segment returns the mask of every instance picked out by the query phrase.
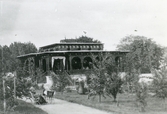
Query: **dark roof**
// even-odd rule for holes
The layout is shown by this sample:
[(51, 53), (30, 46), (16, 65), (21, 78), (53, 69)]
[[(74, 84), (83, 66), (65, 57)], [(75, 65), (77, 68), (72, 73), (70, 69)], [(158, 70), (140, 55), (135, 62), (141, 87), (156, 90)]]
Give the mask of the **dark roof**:
[(92, 44), (90, 45), (97, 44), (104, 44), (102, 43), (84, 43), (76, 42), (73, 42), (69, 43), (56, 43), (48, 45), (46, 45), (38, 48), (42, 48), (51, 47), (57, 45), (64, 45), (65, 44), (69, 45), (72, 44), (70, 45), (77, 44)]
[(124, 53), (122, 52), (127, 53), (130, 51), (111, 51), (97, 50), (69, 50), (67, 51), (49, 51), (36, 53), (32, 53), (23, 55), (17, 56), (19, 58), (29, 56), (35, 56), (45, 54), (59, 53), (70, 53), (83, 52), (111, 52), (116, 53), (114, 52), (119, 52)]

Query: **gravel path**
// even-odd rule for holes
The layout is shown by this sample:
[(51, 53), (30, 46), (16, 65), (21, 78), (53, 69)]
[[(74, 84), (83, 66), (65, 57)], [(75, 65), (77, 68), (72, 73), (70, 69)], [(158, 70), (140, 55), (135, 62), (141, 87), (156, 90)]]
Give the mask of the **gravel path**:
[(73, 103), (68, 102), (63, 100), (55, 99), (55, 97), (52, 101), (52, 103), (49, 103), (45, 105), (35, 105), (45, 111), (49, 114), (113, 114), (111, 113), (110, 113), (96, 109), (81, 105)]

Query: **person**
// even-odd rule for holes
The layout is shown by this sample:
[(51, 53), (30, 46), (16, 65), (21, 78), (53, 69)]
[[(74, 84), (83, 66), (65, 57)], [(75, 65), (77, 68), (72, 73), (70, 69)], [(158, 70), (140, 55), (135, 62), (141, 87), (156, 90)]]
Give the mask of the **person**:
[(40, 96), (37, 98), (36, 104), (46, 104), (47, 103), (43, 96), (42, 95), (38, 95)]

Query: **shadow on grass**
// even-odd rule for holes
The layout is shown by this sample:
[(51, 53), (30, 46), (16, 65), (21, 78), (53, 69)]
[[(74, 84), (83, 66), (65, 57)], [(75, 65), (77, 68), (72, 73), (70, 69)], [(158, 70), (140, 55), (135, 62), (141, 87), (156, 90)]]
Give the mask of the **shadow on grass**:
[[(23, 101), (19, 100), (18, 99), (19, 105), (13, 110), (15, 111), (7, 111), (5, 114), (47, 114), (47, 113), (40, 109), (36, 107), (30, 103), (27, 103)], [(0, 110), (0, 114), (4, 114), (2, 112), (3, 112), (3, 107), (1, 107)]]

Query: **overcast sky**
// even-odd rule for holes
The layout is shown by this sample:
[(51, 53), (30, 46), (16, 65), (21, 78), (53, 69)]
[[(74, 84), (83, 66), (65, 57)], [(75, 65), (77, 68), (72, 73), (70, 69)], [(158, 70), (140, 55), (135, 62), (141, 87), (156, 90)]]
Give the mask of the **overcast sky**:
[(93, 37), (91, 38), (97, 39), (103, 42), (105, 50), (115, 50), (116, 45), (119, 43), (120, 39), (128, 35), (138, 35), (145, 36), (152, 39), (163, 46), (167, 46), (167, 0), (0, 0), (0, 45), (8, 45), (14, 41), (27, 42), (29, 41), (33, 43), (38, 47), (58, 42), (62, 39), (67, 38), (75, 38), (84, 35), (83, 31), (86, 31), (86, 36)]

